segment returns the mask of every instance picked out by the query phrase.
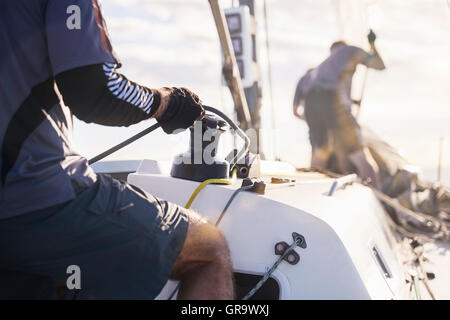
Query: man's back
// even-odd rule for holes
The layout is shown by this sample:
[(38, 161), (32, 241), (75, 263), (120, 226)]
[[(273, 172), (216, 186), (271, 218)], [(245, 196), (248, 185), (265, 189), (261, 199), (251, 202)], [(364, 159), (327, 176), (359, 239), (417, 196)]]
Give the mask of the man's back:
[[(72, 29), (67, 21), (72, 12), (67, 1), (47, 0), (8, 0), (0, 2), (0, 67), (2, 74), (0, 81), (0, 108), (2, 116), (0, 120), (0, 144), (1, 190), (0, 219), (6, 218), (47, 207), (73, 199), (77, 190), (92, 185), (97, 177), (88, 166), (87, 161), (74, 151), (71, 144), (72, 118), (70, 110), (61, 102), (54, 81), (54, 76), (61, 72), (81, 65), (103, 61), (114, 61), (111, 53), (101, 48), (92, 48), (88, 46), (75, 50), (69, 57), (71, 39), (84, 36), (91, 31), (85, 29), (81, 36), (80, 30)], [(80, 13), (88, 28), (96, 22), (91, 10), (83, 9), (84, 1)], [(93, 1), (90, 5), (95, 7), (97, 1)], [(101, 36), (92, 32), (90, 36)]]
[(315, 85), (323, 89), (332, 90), (336, 90), (343, 89), (346, 93), (350, 94), (351, 86), (351, 80), (357, 66), (366, 54), (365, 51), (355, 46), (342, 45), (331, 51), (330, 56), (317, 67), (317, 72), (315, 80)]
[(384, 64), (376, 51), (373, 55), (368, 53), (362, 49), (355, 46), (348, 45), (344, 43), (338, 42), (334, 49), (333, 46), (329, 57), (320, 64), (316, 69), (316, 75), (314, 79), (314, 86), (326, 90), (338, 91), (344, 103), (347, 105), (351, 102), (351, 96), (352, 78), (358, 64), (363, 64), (370, 68), (379, 69), (384, 69)]

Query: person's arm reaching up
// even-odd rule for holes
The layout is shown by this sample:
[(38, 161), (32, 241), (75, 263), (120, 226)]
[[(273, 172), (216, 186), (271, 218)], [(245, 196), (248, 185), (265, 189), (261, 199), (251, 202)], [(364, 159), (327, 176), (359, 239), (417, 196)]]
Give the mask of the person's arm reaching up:
[(379, 54), (378, 50), (376, 48), (374, 43), (371, 43), (371, 48), (370, 53), (365, 56), (362, 62), (362, 64), (366, 65), (369, 69), (370, 68), (378, 70), (384, 70), (386, 67), (383, 60)]
[(363, 57), (362, 63), (368, 67), (368, 68), (372, 68), (378, 70), (383, 70), (386, 68), (383, 60), (379, 54), (375, 46), (376, 35), (373, 31), (372, 28), (367, 36), (368, 41), (371, 47), (370, 52), (368, 55), (367, 52), (364, 58)]

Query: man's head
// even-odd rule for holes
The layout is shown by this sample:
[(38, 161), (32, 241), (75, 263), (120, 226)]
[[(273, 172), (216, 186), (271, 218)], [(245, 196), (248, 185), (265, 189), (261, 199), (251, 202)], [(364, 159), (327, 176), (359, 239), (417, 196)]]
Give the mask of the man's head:
[(348, 44), (345, 41), (341, 40), (337, 41), (336, 41), (330, 46), (330, 50), (331, 52), (333, 51), (337, 48)]

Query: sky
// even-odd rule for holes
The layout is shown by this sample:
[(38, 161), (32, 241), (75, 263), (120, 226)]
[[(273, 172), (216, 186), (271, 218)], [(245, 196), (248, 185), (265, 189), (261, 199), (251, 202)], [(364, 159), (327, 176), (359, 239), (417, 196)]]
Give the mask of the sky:
[[(267, 0), (275, 114), (272, 115), (267, 77), (267, 52), (264, 45), (265, 35), (263, 25), (262, 0), (257, 0), (257, 12), (259, 36), (259, 49), (263, 86), (263, 108), (262, 112), (265, 150), (268, 155), (274, 155), (275, 151), (271, 119), (274, 117), (277, 135), (276, 144), (279, 157), (298, 166), (308, 167), (311, 152), (306, 124), (292, 116), (292, 101), (297, 81), (309, 67), (316, 66), (327, 57), (329, 44), (342, 37), (357, 45), (366, 46), (363, 42), (368, 27), (373, 28), (377, 35), (377, 46), (387, 66), (384, 72), (369, 70), (364, 94), (360, 122), (373, 130), (395, 147), (411, 162), (421, 167), (426, 178), (436, 180), (440, 138), (444, 138), (442, 158), (443, 181), (450, 185), (450, 10), (447, 0), (341, 0), (344, 17), (337, 14), (336, 0)], [(124, 66), (119, 71), (132, 80), (149, 87), (174, 86), (188, 87), (199, 95), (203, 102), (233, 115), (233, 105), (227, 88), (222, 86), (220, 70), (222, 61), (219, 41), (208, 0), (108, 0), (101, 2), (113, 45)], [(126, 128), (112, 128), (76, 121), (74, 136), (77, 151), (90, 158), (153, 124), (149, 121)], [(146, 158), (169, 160), (176, 154), (186, 150), (188, 133), (171, 136), (156, 132), (109, 157), (108, 159), (133, 159)], [(225, 0), (220, 3), (224, 7), (231, 6), (232, 1)], [(363, 72), (361, 68), (355, 76), (360, 77)], [(356, 85), (355, 96), (360, 91)]]

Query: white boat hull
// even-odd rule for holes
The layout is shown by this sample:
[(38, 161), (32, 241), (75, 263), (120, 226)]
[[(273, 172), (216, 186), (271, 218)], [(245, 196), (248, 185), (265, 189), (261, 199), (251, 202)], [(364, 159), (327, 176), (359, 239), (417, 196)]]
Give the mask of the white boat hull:
[[(255, 275), (263, 275), (278, 258), (274, 251), (275, 244), (281, 241), (292, 243), (292, 233), (297, 232), (305, 237), (307, 245), (305, 249), (295, 248), (301, 259), (295, 266), (283, 261), (272, 275), (279, 289), (274, 299), (401, 299), (405, 297), (406, 284), (404, 272), (400, 261), (396, 254), (398, 245), (387, 224), (385, 213), (369, 188), (354, 183), (345, 187), (339, 186), (332, 196), (328, 195), (335, 179), (308, 175), (298, 176), (294, 184), (267, 184), (265, 194), (261, 195), (251, 192), (242, 192), (236, 197), (219, 225), (226, 237), (229, 244), (234, 271), (242, 274)], [(168, 173), (169, 165), (151, 160), (144, 160), (135, 173), (128, 174), (128, 182), (139, 187), (156, 196), (184, 206), (200, 182), (173, 178)], [(197, 196), (191, 207), (215, 223), (234, 191), (241, 186), (242, 180), (237, 180), (231, 185), (208, 185)], [(177, 284), (170, 280), (156, 299), (167, 299)], [(101, 164), (97, 168), (97, 172), (102, 172)]]

